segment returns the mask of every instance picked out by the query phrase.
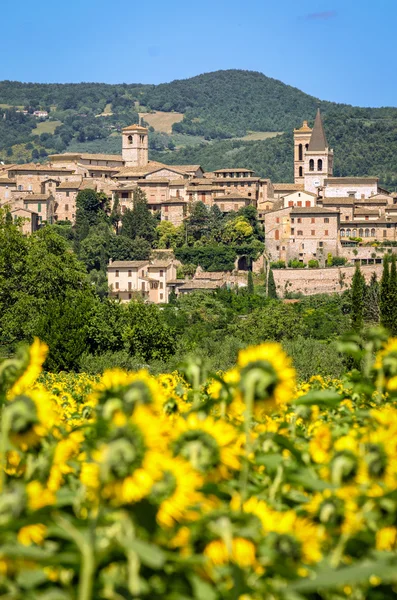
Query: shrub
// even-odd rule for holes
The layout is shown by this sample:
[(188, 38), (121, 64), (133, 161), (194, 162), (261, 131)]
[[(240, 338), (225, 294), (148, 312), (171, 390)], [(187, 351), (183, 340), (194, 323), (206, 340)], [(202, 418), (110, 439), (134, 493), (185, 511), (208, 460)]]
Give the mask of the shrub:
[(308, 261), (308, 267), (311, 268), (319, 268), (319, 261), (315, 259), (312, 259)]
[(279, 261), (274, 261), (270, 263), (271, 270), (272, 269), (282, 269), (286, 268), (286, 264), (284, 260), (277, 260)]

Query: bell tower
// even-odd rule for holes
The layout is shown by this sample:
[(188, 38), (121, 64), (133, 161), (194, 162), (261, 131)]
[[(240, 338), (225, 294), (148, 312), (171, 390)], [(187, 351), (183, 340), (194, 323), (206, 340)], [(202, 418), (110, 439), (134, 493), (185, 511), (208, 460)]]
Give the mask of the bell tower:
[(308, 125), (307, 121), (304, 121), (302, 127), (298, 129), (294, 129), (294, 183), (299, 184), (299, 183), (304, 184), (304, 174), (305, 154), (308, 149), (312, 132), (312, 129)]
[(324, 180), (333, 175), (333, 150), (329, 148), (323, 126), (320, 110), (318, 108), (308, 148), (305, 154), (304, 169), (304, 190), (310, 192), (318, 194), (319, 188), (324, 187)]
[(122, 156), (126, 167), (145, 167), (148, 163), (148, 128), (135, 124), (122, 129)]

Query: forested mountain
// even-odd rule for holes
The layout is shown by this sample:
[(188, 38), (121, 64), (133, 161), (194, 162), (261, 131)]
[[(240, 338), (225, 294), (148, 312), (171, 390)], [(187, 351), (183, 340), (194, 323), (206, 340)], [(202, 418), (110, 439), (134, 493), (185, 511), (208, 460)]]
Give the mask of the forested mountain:
[[(204, 74), (192, 78), (159, 85), (82, 83), (78, 84), (43, 84), (0, 81), (0, 105), (3, 110), (3, 117), (0, 121), (0, 159), (15, 162), (42, 160), (51, 152), (80, 151), (121, 152), (120, 130), (124, 125), (138, 121), (138, 112), (149, 113), (154, 110), (183, 112), (183, 121), (174, 123), (172, 135), (152, 131), (150, 146), (152, 157), (168, 163), (199, 162), (207, 169), (241, 165), (253, 168), (260, 174), (276, 181), (292, 181), (292, 129), (300, 125), (303, 119), (313, 120), (317, 106), (321, 108), (329, 141), (335, 150), (335, 175), (379, 175), (383, 184), (395, 190), (397, 184), (397, 166), (394, 158), (397, 148), (397, 108), (359, 108), (319, 100), (295, 88), (257, 72), (238, 70), (229, 70)], [(237, 139), (252, 131), (257, 132), (286, 132), (276, 138), (250, 142)], [(49, 119), (35, 127), (38, 121), (31, 115), (36, 108), (49, 111)], [(24, 107), (30, 112), (26, 115), (15, 111)], [(166, 152), (158, 151), (167, 148)]]
[[(365, 109), (351, 109), (341, 114), (335, 109), (324, 116), (324, 124), (329, 144), (334, 150), (334, 176), (363, 176), (367, 175), (378, 176), (382, 185), (391, 190), (397, 189), (397, 119), (380, 118), (372, 121), (365, 118)], [(292, 131), (273, 138), (261, 141), (246, 142), (242, 140), (231, 140), (219, 141), (186, 148), (172, 152), (152, 152), (152, 158), (171, 164), (200, 164), (206, 170), (212, 170), (224, 167), (246, 167), (254, 169), (259, 175), (270, 178), (275, 182), (293, 182), (293, 140)]]

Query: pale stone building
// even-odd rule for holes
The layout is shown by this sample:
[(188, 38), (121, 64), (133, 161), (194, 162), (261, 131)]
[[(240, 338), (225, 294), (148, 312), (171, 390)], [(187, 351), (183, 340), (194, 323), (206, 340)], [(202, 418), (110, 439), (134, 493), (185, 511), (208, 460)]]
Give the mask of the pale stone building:
[(178, 262), (173, 259), (168, 259), (160, 261), (114, 261), (109, 263), (107, 271), (108, 277), (108, 283), (111, 295), (123, 302), (127, 302), (135, 297), (139, 296), (148, 301), (154, 303), (167, 303), (169, 298), (170, 289), (167, 285), (169, 281), (176, 280), (177, 266)]

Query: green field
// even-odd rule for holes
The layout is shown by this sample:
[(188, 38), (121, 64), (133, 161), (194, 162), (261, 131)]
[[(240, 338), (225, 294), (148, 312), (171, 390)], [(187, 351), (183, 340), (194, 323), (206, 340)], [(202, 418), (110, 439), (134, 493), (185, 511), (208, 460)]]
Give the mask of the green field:
[(53, 120), (55, 121), (47, 121), (39, 122), (36, 127), (32, 130), (32, 134), (35, 135), (40, 135), (44, 133), (54, 134), (55, 130), (58, 126), (62, 125), (62, 122), (58, 120)]

